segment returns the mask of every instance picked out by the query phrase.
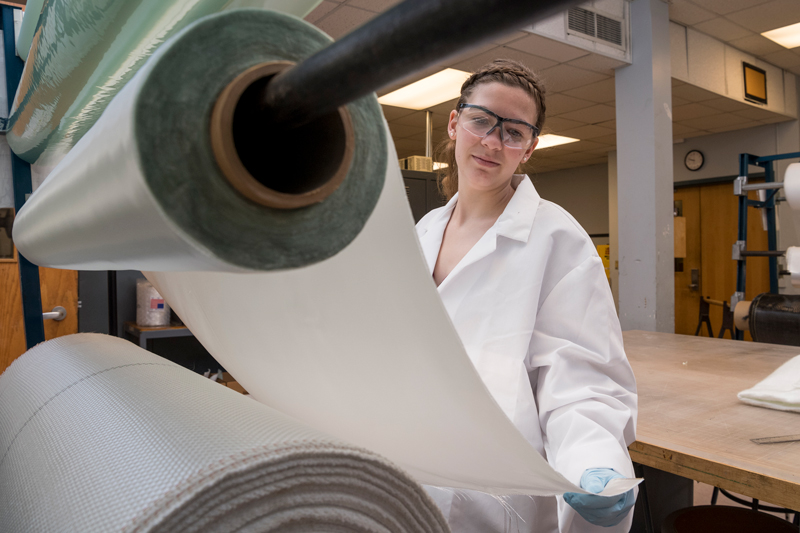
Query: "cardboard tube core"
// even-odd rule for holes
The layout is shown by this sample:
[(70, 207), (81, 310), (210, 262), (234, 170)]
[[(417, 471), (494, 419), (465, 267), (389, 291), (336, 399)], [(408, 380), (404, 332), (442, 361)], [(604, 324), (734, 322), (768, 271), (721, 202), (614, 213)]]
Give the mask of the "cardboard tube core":
[(260, 96), (272, 77), (294, 64), (286, 61), (275, 61), (255, 65), (240, 74), (222, 90), (213, 108), (210, 124), (211, 142), (215, 158), (225, 178), (238, 192), (251, 201), (268, 207), (280, 209), (296, 209), (319, 203), (336, 191), (348, 173), (354, 154), (354, 133), (349, 111), (343, 107), (306, 125), (296, 128), (289, 124), (274, 124), (265, 119), (259, 107)]

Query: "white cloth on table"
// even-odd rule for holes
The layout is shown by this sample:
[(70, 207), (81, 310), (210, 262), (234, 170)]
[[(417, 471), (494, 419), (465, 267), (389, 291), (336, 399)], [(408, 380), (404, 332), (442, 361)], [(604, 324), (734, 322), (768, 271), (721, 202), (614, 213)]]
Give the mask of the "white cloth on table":
[(752, 405), (786, 411), (800, 412), (800, 354), (783, 364), (766, 378), (751, 388), (738, 393), (738, 398), (742, 401)]

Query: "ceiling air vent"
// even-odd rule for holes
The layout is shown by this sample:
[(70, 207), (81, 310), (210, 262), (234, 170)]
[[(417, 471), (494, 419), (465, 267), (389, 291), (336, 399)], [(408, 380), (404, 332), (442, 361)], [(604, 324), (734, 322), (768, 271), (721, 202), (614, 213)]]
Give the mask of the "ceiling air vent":
[(569, 9), (567, 19), (567, 33), (577, 35), (594, 41), (613, 45), (616, 47), (624, 48), (624, 41), (622, 25), (622, 21), (617, 19), (602, 15), (593, 11), (584, 8), (576, 7)]

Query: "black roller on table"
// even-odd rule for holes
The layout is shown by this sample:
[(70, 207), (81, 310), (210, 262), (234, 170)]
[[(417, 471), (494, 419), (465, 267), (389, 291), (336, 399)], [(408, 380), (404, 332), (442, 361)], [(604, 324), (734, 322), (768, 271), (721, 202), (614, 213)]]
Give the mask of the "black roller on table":
[(754, 298), (749, 308), (749, 330), (754, 340), (760, 342), (797, 346), (800, 346), (800, 295), (791, 295), (763, 293)]

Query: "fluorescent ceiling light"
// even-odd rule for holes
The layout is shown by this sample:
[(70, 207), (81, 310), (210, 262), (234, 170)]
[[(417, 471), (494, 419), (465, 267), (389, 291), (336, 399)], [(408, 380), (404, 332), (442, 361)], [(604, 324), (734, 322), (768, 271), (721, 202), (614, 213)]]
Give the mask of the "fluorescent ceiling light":
[(562, 136), (551, 134), (546, 134), (539, 137), (539, 142), (536, 148), (536, 150), (575, 142), (579, 141), (579, 139)]
[(383, 96), (378, 99), (381, 104), (419, 110), (423, 110), (456, 98), (460, 96), (460, 87), (471, 74), (463, 71), (448, 68)]
[(449, 166), (447, 163), (437, 162), (433, 162), (433, 170), (438, 170), (443, 168), (447, 168)]
[(760, 34), (786, 48), (794, 48), (800, 46), (800, 23), (796, 23), (791, 25), (765, 32)]

